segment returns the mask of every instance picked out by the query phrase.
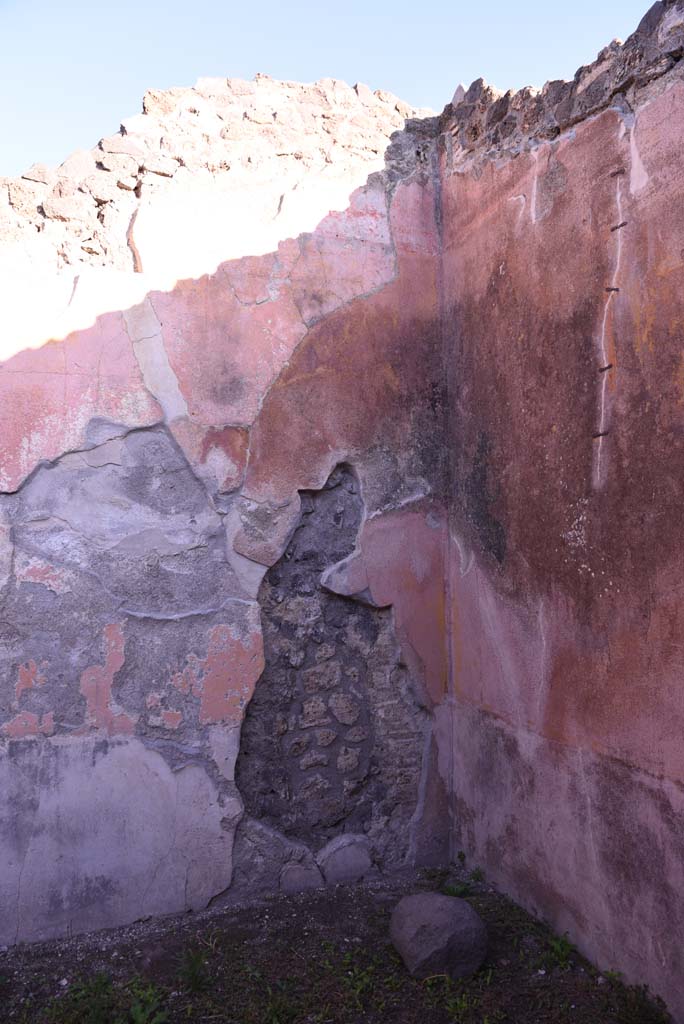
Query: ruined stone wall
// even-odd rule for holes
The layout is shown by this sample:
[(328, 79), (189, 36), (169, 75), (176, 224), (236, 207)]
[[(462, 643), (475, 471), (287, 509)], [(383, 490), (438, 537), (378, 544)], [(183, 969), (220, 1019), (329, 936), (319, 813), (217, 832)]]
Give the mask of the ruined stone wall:
[[(7, 294), (0, 375), (0, 862), (0, 942), (32, 940), (205, 905), (215, 898), (319, 884), (354, 863), (360, 875), (384, 866), (444, 859), (448, 827), (428, 708), (446, 688), (443, 603), (444, 459), (437, 284), (436, 120), (415, 121), (383, 157), (391, 135), (413, 111), (391, 96), (330, 81), (302, 86), (261, 77), (254, 82), (201, 81), (195, 89), (147, 94), (142, 114), (90, 152), (77, 154), (55, 171), (37, 167), (3, 186), (3, 281)], [(254, 694), (242, 749), (240, 729)]]
[(498, 97), (478, 82), (442, 120), (444, 322), (450, 390), (449, 422), (451, 462), (450, 639), (452, 650), (453, 719), (443, 725), (452, 742), (454, 844), (479, 861), (489, 877), (572, 938), (600, 966), (617, 968), (663, 995), (680, 1020), (684, 1012), (682, 943), (684, 876), (684, 700), (681, 639), (684, 628), (682, 580), (684, 455), (682, 360), (684, 241), (684, 67), (684, 4), (657, 4), (625, 46), (612, 45), (571, 83), (551, 83), (540, 93)]
[[(249, 843), (250, 834), (268, 829), (304, 846), (311, 884), (322, 884), (322, 876), (309, 861), (313, 852), (324, 865), (327, 848), (344, 832), (371, 842), (375, 862), (382, 870), (410, 863), (416, 846), (425, 739), (429, 729), (426, 711), (416, 697), (394, 635), (391, 611), (336, 595), (319, 586), (323, 571), (352, 553), (360, 526), (363, 507), (358, 482), (349, 467), (339, 466), (320, 492), (303, 492), (301, 520), (280, 560), (267, 573), (259, 594), (264, 631), (265, 667), (245, 715), (235, 777), (248, 817), (240, 825), (239, 848), (243, 855), (240, 867), (252, 892), (257, 882), (277, 888), (279, 876), (255, 878)], [(267, 865), (288, 873), (288, 868), (271, 855)]]
[(438, 120), (361, 86), (205, 80), (192, 89), (147, 94), (143, 114), (55, 171), (37, 167), (0, 187), (1, 270), (6, 292), (0, 371), (0, 859), (0, 942), (48, 937), (268, 890), (317, 886), (353, 862), (361, 873), (404, 864), (442, 863), (462, 849), (497, 883), (569, 935), (602, 966), (650, 983), (682, 1018), (682, 862), (681, 515), (682, 493), (682, 188), (684, 3), (657, 3), (626, 45), (613, 43), (571, 81), (501, 96), (481, 81), (458, 93)]

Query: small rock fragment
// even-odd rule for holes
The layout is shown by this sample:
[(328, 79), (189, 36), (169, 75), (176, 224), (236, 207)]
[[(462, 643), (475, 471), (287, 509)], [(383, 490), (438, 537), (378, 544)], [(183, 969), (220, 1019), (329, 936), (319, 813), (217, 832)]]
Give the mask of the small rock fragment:
[(96, 168), (95, 157), (92, 151), (86, 150), (77, 150), (68, 157), (57, 169), (57, 177), (68, 179), (73, 182), (77, 182), (84, 179), (94, 172)]
[(328, 702), (330, 709), (337, 720), (344, 725), (354, 725), (360, 716), (360, 708), (347, 694), (341, 693), (333, 693)]
[(139, 164), (137, 160), (133, 157), (123, 153), (115, 153), (103, 152), (99, 157), (98, 162), (104, 170), (111, 172), (115, 175), (126, 177), (136, 176), (138, 172)]
[(326, 705), (322, 698), (317, 696), (303, 702), (302, 709), (302, 713), (299, 720), (300, 727), (307, 728), (316, 726), (327, 725), (330, 720), (326, 713)]
[(344, 772), (353, 771), (359, 767), (360, 754), (359, 750), (355, 748), (342, 747), (337, 759), (337, 767), (339, 771)]
[(356, 726), (356, 727), (349, 729), (344, 737), (346, 742), (353, 743), (360, 743), (364, 741), (368, 738), (368, 730), (362, 726)]
[(56, 179), (56, 173), (53, 169), (42, 163), (34, 163), (30, 168), (21, 175), (23, 179), (47, 185), (52, 185)]
[(299, 763), (300, 770), (308, 770), (314, 767), (325, 766), (327, 765), (329, 760), (326, 754), (319, 750), (311, 750), (302, 757)]
[(316, 739), (319, 746), (326, 747), (335, 741), (337, 733), (330, 729), (319, 729), (316, 734)]
[(315, 693), (319, 691), (327, 691), (332, 690), (340, 685), (341, 677), (341, 667), (337, 662), (327, 661), (303, 672), (303, 682), (304, 688), (307, 693)]

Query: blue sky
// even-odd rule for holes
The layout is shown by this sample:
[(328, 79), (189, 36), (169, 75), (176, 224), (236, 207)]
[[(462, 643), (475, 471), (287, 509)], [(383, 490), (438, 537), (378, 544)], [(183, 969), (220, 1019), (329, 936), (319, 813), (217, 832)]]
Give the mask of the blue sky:
[(636, 26), (647, 7), (647, 0), (579, 0), (563, 5), (550, 0), (419, 2), (300, 0), (264, 0), (236, 3), (231, 0), (116, 0), (0, 0), (0, 174), (17, 174), (34, 162), (58, 163), (76, 148), (93, 146), (101, 136), (117, 130), (121, 119), (138, 111), (146, 88), (191, 85), (201, 75), (251, 78), (257, 72), (304, 81), (331, 76), (390, 90), (409, 102), (441, 110), (458, 84), (481, 76), (501, 88), (516, 88), (526, 84), (543, 85), (548, 78), (572, 77), (577, 67), (594, 59), (598, 50), (616, 36), (624, 39)]

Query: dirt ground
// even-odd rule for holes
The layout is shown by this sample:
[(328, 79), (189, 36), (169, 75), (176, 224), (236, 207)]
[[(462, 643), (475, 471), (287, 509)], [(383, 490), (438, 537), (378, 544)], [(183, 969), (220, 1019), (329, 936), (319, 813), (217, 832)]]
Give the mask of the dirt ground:
[[(564, 938), (555, 935), (489, 886), (479, 872), (457, 868), (286, 897), (276, 897), (260, 903), (159, 920), (69, 940), (14, 948), (0, 954), (0, 1021), (22, 1024), (170, 1024), (182, 1022), (237, 1024), (528, 1024), (603, 1024), (666, 1024), (670, 1016), (641, 989), (625, 988), (616, 974), (596, 971)], [(440, 976), (420, 982), (409, 977), (388, 939), (391, 909), (403, 894), (420, 890), (434, 890), (468, 899), (485, 920), (489, 933), (489, 954), (483, 969), (466, 981), (453, 983)]]

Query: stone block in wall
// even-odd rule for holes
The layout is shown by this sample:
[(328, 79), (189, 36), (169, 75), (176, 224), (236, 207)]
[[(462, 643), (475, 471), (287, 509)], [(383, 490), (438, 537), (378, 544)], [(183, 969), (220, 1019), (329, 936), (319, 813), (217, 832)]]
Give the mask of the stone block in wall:
[(361, 835), (345, 834), (334, 838), (320, 850), (316, 857), (316, 861), (328, 885), (351, 883), (360, 881), (370, 873), (373, 867), (370, 844), (367, 838)]

